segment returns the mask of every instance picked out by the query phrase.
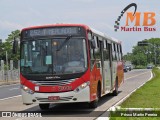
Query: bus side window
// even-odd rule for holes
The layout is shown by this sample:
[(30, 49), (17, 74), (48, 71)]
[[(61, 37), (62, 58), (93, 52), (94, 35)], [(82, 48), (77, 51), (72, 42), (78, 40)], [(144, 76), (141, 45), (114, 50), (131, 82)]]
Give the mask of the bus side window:
[(116, 56), (116, 60), (119, 61), (118, 48), (117, 50), (118, 44), (115, 44), (115, 50)]
[(120, 55), (120, 51), (119, 44), (117, 44), (117, 51), (118, 55), (117, 53), (118, 57), (118, 60), (121, 61)]
[(98, 38), (99, 37), (95, 37), (97, 42), (97, 49), (96, 47), (94, 51), (95, 55), (95, 59), (97, 60), (100, 60), (101, 58), (100, 46), (100, 42)]
[(117, 60), (119, 61), (120, 60), (119, 57), (119, 49), (118, 44), (116, 44), (117, 54)]
[(115, 60), (118, 60), (117, 49), (116, 45), (117, 47), (117, 44), (115, 42), (114, 44), (115, 56)]
[(98, 37), (95, 37), (97, 44), (97, 48), (100, 48), (100, 43)]
[(109, 55), (107, 47), (107, 42), (108, 41), (104, 40), (104, 51), (103, 49), (104, 57), (104, 61), (108, 60), (109, 59)]
[(122, 47), (120, 43), (119, 47), (120, 51), (120, 60), (122, 60)]
[(116, 55), (115, 43), (112, 43), (112, 57), (113, 61), (117, 60)]
[[(91, 42), (89, 43), (90, 45), (90, 56), (91, 66), (91, 70), (93, 68), (95, 60), (95, 55), (94, 50), (91, 46)], [(94, 36), (92, 37), (94, 38)], [(95, 40), (96, 39), (94, 39), (94, 40)]]

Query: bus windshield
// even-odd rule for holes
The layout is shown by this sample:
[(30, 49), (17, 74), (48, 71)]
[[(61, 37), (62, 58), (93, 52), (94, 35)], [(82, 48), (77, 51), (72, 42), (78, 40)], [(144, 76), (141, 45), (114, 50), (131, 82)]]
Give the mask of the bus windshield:
[(79, 38), (68, 38), (67, 40), (64, 38), (58, 38), (56, 39), (38, 39), (28, 40), (21, 43), (21, 61), (20, 59), (21, 67), (21, 73), (25, 75), (32, 74), (68, 74), (79, 73), (84, 72), (87, 68), (87, 58), (86, 43), (85, 39)]

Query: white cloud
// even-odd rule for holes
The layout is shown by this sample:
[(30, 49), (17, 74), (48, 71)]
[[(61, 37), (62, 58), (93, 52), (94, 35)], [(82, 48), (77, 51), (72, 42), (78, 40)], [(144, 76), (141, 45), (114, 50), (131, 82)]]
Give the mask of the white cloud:
[[(0, 38), (5, 39), (10, 32), (17, 29), (21, 29), (25, 27), (45, 24), (49, 24), (65, 22), (70, 23), (83, 23), (95, 28), (96, 29), (107, 34), (123, 41), (124, 47), (124, 51), (126, 52), (131, 51), (133, 45), (136, 44), (136, 41), (155, 36), (159, 37), (159, 32), (160, 30), (158, 26), (160, 26), (160, 22), (159, 5), (159, 1), (158, 0), (152, 1), (140, 0), (142, 1), (137, 0), (133, 1), (136, 2), (138, 6), (138, 11), (142, 12), (152, 10), (150, 11), (156, 12), (156, 16), (157, 24), (156, 22), (157, 32), (152, 32), (148, 33), (140, 32), (141, 33), (135, 32), (114, 32), (114, 23), (118, 16), (119, 16), (122, 9), (132, 2), (134, 2), (130, 0), (128, 1), (121, 1), (113, 0), (109, 1), (105, 0), (97, 1), (99, 0), (45, 0), (47, 1), (41, 0), (5, 0), (0, 0), (0, 5), (1, 9), (0, 14)], [(125, 16), (124, 16), (121, 21), (121, 25), (125, 20)]]
[(28, 10), (29, 10), (29, 13), (31, 13), (36, 16), (44, 16), (40, 13), (42, 12), (39, 12), (39, 11), (35, 9), (30, 7)]
[(23, 28), (23, 26), (19, 24), (7, 21), (0, 21), (0, 30), (4, 30), (4, 29), (8, 30), (12, 30), (19, 29)]
[(19, 29), (23, 28), (23, 26), (17, 23), (15, 23), (7, 21), (0, 21), (0, 39), (2, 39), (4, 41), (11, 32), (18, 29), (21, 30)]

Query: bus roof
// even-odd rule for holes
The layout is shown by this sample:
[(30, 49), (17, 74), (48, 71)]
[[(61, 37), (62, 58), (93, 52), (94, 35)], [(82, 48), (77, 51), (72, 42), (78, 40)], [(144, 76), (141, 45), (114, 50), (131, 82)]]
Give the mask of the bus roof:
[(52, 24), (39, 26), (35, 26), (29, 27), (22, 29), (22, 31), (32, 29), (44, 28), (45, 26), (47, 28), (52, 27), (65, 26), (79, 26), (83, 27), (87, 29), (88, 29), (90, 28), (86, 25), (82, 24), (66, 24), (62, 23), (58, 23), (56, 24)]
[(96, 34), (101, 36), (102, 37), (107, 38), (107, 40), (113, 41), (119, 43), (121, 42), (113, 37), (111, 37), (102, 32), (99, 31), (94, 29), (95, 28), (90, 28), (92, 32)]
[(120, 43), (122, 42), (114, 38), (109, 36), (104, 33), (97, 30), (84, 24), (70, 24), (66, 23), (68, 24), (64, 23), (58, 23), (56, 24), (51, 24), (47, 25), (35, 26), (29, 27), (22, 29), (22, 31), (31, 29), (35, 29), (42, 28), (47, 27), (45, 28), (51, 27), (66, 26), (79, 26), (83, 27), (88, 30), (90, 30), (95, 34), (100, 35), (100, 36), (105, 38), (111, 41), (118, 42), (116, 43)]

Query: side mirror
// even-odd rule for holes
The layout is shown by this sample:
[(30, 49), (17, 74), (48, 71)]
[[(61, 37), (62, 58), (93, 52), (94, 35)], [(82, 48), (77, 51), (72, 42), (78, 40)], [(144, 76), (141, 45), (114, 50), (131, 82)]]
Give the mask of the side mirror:
[(94, 39), (92, 40), (91, 41), (91, 48), (94, 49), (96, 48), (96, 44)]
[(18, 50), (18, 41), (14, 39), (13, 43), (13, 47), (12, 52), (14, 54), (16, 54)]

